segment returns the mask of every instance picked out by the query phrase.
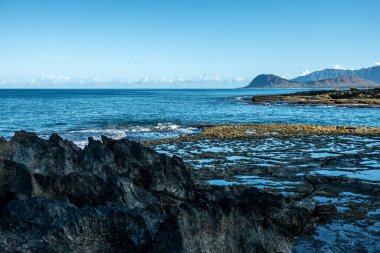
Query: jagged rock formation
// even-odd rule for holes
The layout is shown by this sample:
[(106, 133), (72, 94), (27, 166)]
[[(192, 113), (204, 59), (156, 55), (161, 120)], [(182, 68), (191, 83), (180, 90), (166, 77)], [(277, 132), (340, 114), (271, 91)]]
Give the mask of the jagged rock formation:
[(185, 167), (181, 159), (160, 154), (135, 142), (124, 140), (115, 141), (102, 136), (102, 141), (89, 139), (89, 144), (82, 149), (54, 134), (47, 140), (40, 139), (36, 134), (19, 131), (10, 140), (0, 139), (0, 252), (289, 252), (295, 235), (313, 226), (313, 205), (306, 201), (298, 202), (282, 196), (266, 193), (245, 186), (215, 187), (198, 184), (192, 179), (192, 175)]
[(321, 80), (331, 78), (335, 78), (341, 76), (352, 76), (361, 78), (366, 79), (372, 81), (376, 83), (380, 83), (380, 66), (373, 66), (375, 67), (364, 68), (357, 70), (353, 70), (331, 69), (325, 69), (320, 71), (316, 71), (304, 76), (300, 76), (296, 78), (295, 78), (291, 81), (302, 82), (307, 82)]
[(245, 88), (279, 88), (296, 87), (300, 87), (305, 86), (301, 83), (297, 82), (288, 80), (277, 76), (272, 74), (261, 74), (254, 78), (248, 86), (244, 87)]

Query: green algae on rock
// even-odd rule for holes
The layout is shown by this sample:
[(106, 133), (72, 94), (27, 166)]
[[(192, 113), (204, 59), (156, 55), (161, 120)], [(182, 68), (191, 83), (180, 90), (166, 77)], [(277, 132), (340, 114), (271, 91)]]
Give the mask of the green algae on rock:
[(145, 141), (142, 143), (151, 144), (166, 143), (171, 142), (191, 140), (214, 139), (223, 139), (246, 138), (258, 138), (276, 136), (282, 137), (291, 136), (318, 135), (334, 135), (332, 134), (348, 135), (352, 134), (374, 136), (380, 135), (380, 127), (350, 126), (329, 126), (315, 125), (293, 124), (238, 124), (236, 125), (217, 125), (199, 126), (199, 128), (203, 130), (198, 134), (186, 135), (176, 138), (164, 139)]

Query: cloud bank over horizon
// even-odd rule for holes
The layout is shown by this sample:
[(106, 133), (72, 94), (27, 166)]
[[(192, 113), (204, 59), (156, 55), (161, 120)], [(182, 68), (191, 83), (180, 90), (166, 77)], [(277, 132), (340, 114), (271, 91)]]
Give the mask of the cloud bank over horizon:
[(83, 76), (79, 77), (75, 77), (45, 74), (35, 78), (18, 79), (6, 78), (0, 78), (0, 88), (213, 88), (217, 87), (224, 88), (236, 88), (248, 82), (249, 78), (238, 77), (234, 78), (222, 78), (218, 75), (205, 74), (201, 76), (192, 76), (169, 78), (153, 78), (149, 77), (137, 78), (114, 78), (116, 79)]
[[(54, 88), (115, 88), (128, 89), (151, 88), (162, 88), (166, 89), (185, 88), (237, 88), (245, 86), (247, 84), (258, 75), (264, 73), (258, 73), (252, 76), (246, 77), (242, 77), (226, 78), (219, 75), (214, 75), (206, 73), (198, 76), (168, 77), (155, 78), (147, 76), (148, 77), (134, 78), (111, 78), (88, 76), (84, 76), (74, 77), (63, 75), (44, 74), (33, 78), (14, 78), (0, 77), (0, 88)], [(344, 67), (341, 65), (337, 64), (330, 67), (324, 68), (311, 71), (307, 69), (301, 72), (297, 75), (292, 76), (287, 73), (281, 75), (276, 73), (266, 72), (265, 73), (276, 75), (286, 79), (292, 79), (301, 76), (305, 76), (315, 71), (327, 69), (343, 70), (347, 70), (349, 69)], [(380, 66), (380, 62), (373, 62), (372, 67)], [(359, 68), (367, 68), (365, 65)], [(349, 70), (354, 70), (352, 67)]]

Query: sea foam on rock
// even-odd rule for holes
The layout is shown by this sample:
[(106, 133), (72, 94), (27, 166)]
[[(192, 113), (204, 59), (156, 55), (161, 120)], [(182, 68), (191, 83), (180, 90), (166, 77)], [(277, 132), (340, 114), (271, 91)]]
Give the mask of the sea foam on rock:
[(295, 201), (286, 199), (282, 196), (263, 192), (244, 186), (221, 187), (204, 185), (196, 182), (180, 158), (166, 156), (129, 140), (113, 140), (103, 136), (101, 142), (90, 138), (87, 146), (83, 149), (78, 148), (75, 144), (54, 134), (47, 140), (40, 139), (36, 134), (22, 131), (16, 133), (10, 140), (0, 139), (0, 252), (289, 252), (295, 236), (314, 226), (313, 204), (307, 201)]

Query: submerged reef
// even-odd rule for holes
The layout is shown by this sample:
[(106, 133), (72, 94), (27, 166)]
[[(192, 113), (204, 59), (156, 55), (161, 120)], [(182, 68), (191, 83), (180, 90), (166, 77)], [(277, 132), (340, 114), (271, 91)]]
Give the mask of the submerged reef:
[(41, 139), (34, 133), (19, 131), (10, 140), (0, 139), (0, 252), (290, 252), (295, 237), (313, 231), (318, 214), (312, 200), (304, 198), (293, 199), (280, 194), (263, 191), (244, 185), (234, 185), (222, 187), (202, 183), (193, 171), (188, 169), (181, 158), (158, 153), (136, 142), (125, 140), (113, 140), (103, 136), (101, 141), (90, 138), (88, 145), (81, 149), (71, 142), (54, 134), (47, 140)]
[(315, 91), (298, 92), (294, 93), (279, 95), (266, 95), (252, 96), (251, 101), (255, 104), (269, 105), (274, 104), (283, 104), (287, 105), (291, 104), (298, 105), (330, 105), (350, 107), (380, 107), (380, 88), (370, 89), (353, 89), (348, 90), (337, 90)]
[(198, 140), (221, 139), (252, 138), (275, 137), (307, 136), (308, 135), (352, 135), (375, 136), (380, 135), (380, 127), (350, 126), (329, 126), (315, 125), (293, 124), (238, 124), (236, 125), (212, 125), (198, 126), (201, 131), (200, 133), (180, 136), (179, 138), (173, 138), (163, 139), (144, 141), (145, 144), (155, 144), (183, 141)]

